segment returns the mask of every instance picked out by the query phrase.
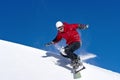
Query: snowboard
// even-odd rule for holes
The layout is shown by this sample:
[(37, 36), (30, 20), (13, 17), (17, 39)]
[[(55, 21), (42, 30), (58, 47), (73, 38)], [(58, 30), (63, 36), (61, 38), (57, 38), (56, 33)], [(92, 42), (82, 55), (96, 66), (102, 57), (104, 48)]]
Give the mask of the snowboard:
[(77, 73), (75, 68), (73, 68), (73, 78), (76, 79), (81, 78), (81, 74), (79, 70)]

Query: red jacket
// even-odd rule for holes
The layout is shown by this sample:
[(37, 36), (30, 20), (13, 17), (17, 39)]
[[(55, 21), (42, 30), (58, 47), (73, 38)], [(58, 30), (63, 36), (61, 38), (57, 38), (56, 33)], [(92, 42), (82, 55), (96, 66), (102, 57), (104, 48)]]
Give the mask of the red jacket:
[(71, 24), (63, 23), (64, 25), (64, 32), (59, 32), (58, 30), (58, 33), (56, 37), (53, 41), (55, 43), (59, 42), (63, 37), (66, 41), (66, 45), (67, 43), (68, 45), (74, 42), (80, 42), (80, 39), (81, 41), (78, 31), (77, 33), (78, 25), (79, 24)]

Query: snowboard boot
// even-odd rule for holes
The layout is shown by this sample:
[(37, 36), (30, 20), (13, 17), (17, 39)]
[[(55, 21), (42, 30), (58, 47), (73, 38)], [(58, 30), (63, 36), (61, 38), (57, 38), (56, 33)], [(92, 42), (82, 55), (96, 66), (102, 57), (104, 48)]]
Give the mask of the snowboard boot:
[(71, 66), (79, 66), (80, 64), (79, 65), (80, 61), (80, 58), (78, 57), (77, 59), (71, 60)]
[(85, 69), (85, 68), (79, 57), (78, 58), (72, 61), (71, 62), (71, 66), (75, 68), (77, 70), (75, 71), (80, 71), (84, 69)]

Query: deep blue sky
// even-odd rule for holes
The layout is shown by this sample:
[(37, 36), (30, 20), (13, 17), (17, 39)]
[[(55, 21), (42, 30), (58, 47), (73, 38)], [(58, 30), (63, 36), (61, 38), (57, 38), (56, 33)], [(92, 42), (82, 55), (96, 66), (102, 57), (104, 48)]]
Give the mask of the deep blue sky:
[(26, 45), (41, 49), (49, 49), (44, 46), (44, 44), (50, 41), (56, 36), (56, 31), (57, 33), (55, 26), (56, 21), (60, 20), (63, 21), (70, 23), (80, 23), (89, 24), (90, 26), (89, 30), (80, 31), (82, 34), (83, 45), (82, 48), (89, 52), (96, 54), (98, 56), (95, 60), (90, 60), (91, 63), (93, 63), (98, 66), (115, 71), (120, 73), (120, 46), (119, 48), (120, 42), (120, 35), (119, 37), (120, 31), (120, 4), (119, 6), (120, 1), (118, 0), (99, 0), (101, 1), (93, 0), (0, 0), (0, 39), (6, 40)]

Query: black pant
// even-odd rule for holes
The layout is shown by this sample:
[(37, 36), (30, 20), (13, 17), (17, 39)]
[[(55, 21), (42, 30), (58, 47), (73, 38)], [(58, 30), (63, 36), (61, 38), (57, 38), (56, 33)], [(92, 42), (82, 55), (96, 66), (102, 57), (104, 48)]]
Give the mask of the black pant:
[(75, 42), (71, 44), (66, 46), (65, 49), (65, 53), (68, 55), (64, 55), (60, 54), (63, 56), (71, 59), (72, 60), (74, 60), (78, 58), (78, 56), (73, 52), (78, 49), (79, 49), (81, 45), (80, 42)]

